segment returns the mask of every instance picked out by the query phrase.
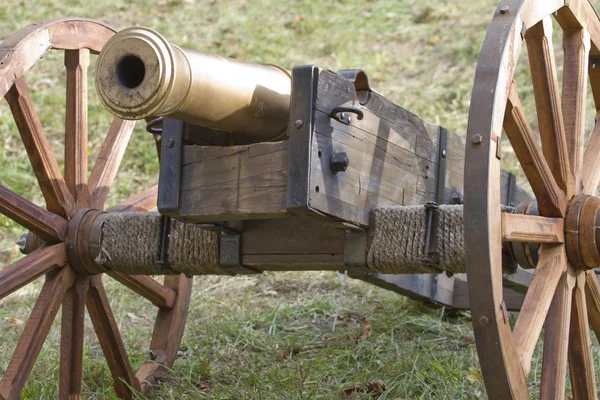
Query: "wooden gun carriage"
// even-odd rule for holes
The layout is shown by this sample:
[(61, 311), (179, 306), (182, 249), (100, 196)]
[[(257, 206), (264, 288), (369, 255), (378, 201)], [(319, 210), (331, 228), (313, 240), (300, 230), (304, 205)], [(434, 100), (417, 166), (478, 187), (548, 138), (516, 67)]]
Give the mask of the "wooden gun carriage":
[[(18, 398), (62, 303), (62, 324), (60, 398), (80, 397), (84, 314), (86, 306), (112, 373), (118, 396), (131, 399), (136, 391), (148, 392), (166, 367), (172, 366), (183, 334), (194, 274), (252, 274), (275, 270), (346, 270), (349, 275), (436, 306), (471, 310), (483, 376), (490, 399), (529, 398), (528, 380), (533, 352), (545, 325), (543, 369), (540, 398), (564, 398), (568, 364), (574, 398), (597, 398), (590, 329), (600, 335), (600, 286), (593, 269), (600, 265), (600, 242), (596, 240), (600, 202), (594, 195), (600, 179), (600, 129), (596, 126), (584, 153), (587, 75), (596, 105), (600, 105), (597, 59), (600, 55), (600, 19), (588, 1), (505, 0), (498, 7), (484, 43), (475, 79), (466, 140), (391, 103), (369, 86), (367, 75), (361, 70), (330, 71), (305, 65), (288, 71), (273, 65), (258, 66), (176, 48), (155, 32), (136, 27), (116, 34), (103, 24), (83, 19), (59, 19), (33, 25), (12, 35), (0, 45), (0, 94), (8, 101), (47, 204), (45, 209), (0, 185), (0, 212), (29, 230), (22, 259), (0, 271), (0, 298), (46, 274), (46, 281), (0, 385), (0, 398)], [(67, 105), (64, 178), (60, 172), (30, 98), (23, 74), (50, 49), (64, 50), (67, 73)], [(104, 272), (159, 306), (151, 347), (152, 358), (134, 374), (102, 284)], [(149, 120), (148, 129), (156, 135), (160, 160), (159, 184), (104, 212), (104, 205), (134, 124), (123, 118)], [(100, 53), (95, 79), (102, 102), (116, 115), (89, 179), (87, 175), (87, 71), (90, 55)], [(520, 103), (514, 74), (522, 41), (527, 45), (540, 134), (541, 149)], [(502, 131), (507, 135), (534, 194), (516, 185), (515, 176), (500, 169)], [(550, 30), (553, 16), (563, 30), (564, 65), (560, 94)], [(508, 310), (522, 310), (513, 328), (509, 325)], [(165, 275), (162, 285), (150, 275)], [(226, 72), (243, 71), (234, 80)]]

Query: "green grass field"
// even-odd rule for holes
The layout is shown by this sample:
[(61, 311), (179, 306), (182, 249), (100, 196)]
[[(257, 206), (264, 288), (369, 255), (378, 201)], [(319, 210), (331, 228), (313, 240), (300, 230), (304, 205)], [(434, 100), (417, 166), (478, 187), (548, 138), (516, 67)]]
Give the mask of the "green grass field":
[[(448, 314), (352, 279), (343, 286), (334, 273), (266, 273), (257, 277), (196, 277), (190, 311), (180, 357), (153, 399), (337, 399), (344, 388), (381, 380), (388, 388), (378, 399), (476, 399), (485, 397), (468, 313)], [(463, 136), (466, 130), (470, 93), (479, 50), (498, 0), (461, 0), (333, 1), (221, 0), (109, 0), (61, 2), (46, 0), (3, 0), (0, 4), (0, 39), (31, 23), (49, 18), (77, 15), (101, 20), (119, 29), (138, 24), (160, 30), (173, 44), (248, 61), (276, 63), (288, 68), (303, 64), (314, 64), (328, 69), (359, 68), (366, 70), (375, 89), (402, 106)], [(40, 116), (60, 163), (63, 157), (65, 82), (61, 53), (51, 53), (26, 75)], [(106, 277), (109, 296), (134, 367), (139, 367), (146, 357), (156, 310), (151, 304)], [(0, 183), (43, 206), (43, 200), (8, 107), (4, 100), (0, 105)], [(108, 202), (110, 206), (157, 181), (158, 165), (153, 140), (138, 123)], [(0, 301), (0, 374), (4, 371), (41, 285), (39, 281)], [(56, 321), (23, 395), (30, 399), (56, 399), (58, 390), (60, 327)], [(115, 399), (110, 373), (88, 318), (86, 322), (84, 397), (91, 399)], [(89, 116), (91, 169), (111, 119), (91, 90)], [(0, 265), (5, 266), (19, 258), (14, 242), (24, 230), (0, 215)], [(534, 360), (532, 385), (536, 387), (542, 361), (538, 354)], [(519, 172), (514, 159), (507, 148), (504, 168)], [(522, 93), (525, 106), (532, 110), (532, 92)], [(594, 350), (598, 364), (600, 350), (596, 343)], [(522, 67), (518, 77), (528, 79)], [(560, 61), (560, 40), (555, 42)], [(93, 64), (89, 84), (93, 88)], [(353, 398), (371, 399), (369, 394)]]

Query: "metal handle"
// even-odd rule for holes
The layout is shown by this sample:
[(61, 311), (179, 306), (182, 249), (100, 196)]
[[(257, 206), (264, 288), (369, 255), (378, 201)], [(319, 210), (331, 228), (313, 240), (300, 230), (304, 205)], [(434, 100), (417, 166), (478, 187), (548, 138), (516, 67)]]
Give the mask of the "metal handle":
[(344, 124), (349, 125), (352, 121), (352, 117), (348, 114), (351, 113), (356, 114), (358, 120), (362, 120), (364, 117), (364, 113), (360, 108), (352, 106), (338, 106), (331, 111), (330, 116), (335, 119)]
[(161, 135), (163, 131), (162, 125), (163, 123), (164, 118), (162, 117), (157, 117), (148, 122), (146, 126), (146, 131), (154, 135)]

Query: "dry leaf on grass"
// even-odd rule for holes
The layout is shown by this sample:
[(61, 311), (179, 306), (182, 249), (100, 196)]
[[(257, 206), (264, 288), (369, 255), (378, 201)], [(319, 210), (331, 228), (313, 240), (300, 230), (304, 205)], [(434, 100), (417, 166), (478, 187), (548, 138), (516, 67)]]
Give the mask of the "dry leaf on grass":
[(355, 398), (355, 394), (360, 393), (369, 393), (373, 399), (376, 399), (384, 393), (387, 388), (386, 384), (383, 381), (367, 382), (364, 385), (356, 384), (341, 391), (340, 395), (341, 395), (342, 400), (347, 400)]
[(474, 344), (475, 342), (475, 338), (470, 336), (462, 336), (461, 339), (465, 342), (470, 344)]
[(467, 380), (473, 383), (482, 381), (483, 379), (481, 371), (477, 368), (473, 367), (470, 367), (467, 376)]
[(22, 320), (12, 317), (5, 317), (4, 319), (8, 322), (11, 328), (16, 328), (22, 326), (25, 322)]
[(362, 332), (357, 338), (356, 336), (356, 340), (366, 339), (368, 340), (372, 335), (372, 326), (365, 320), (364, 320), (359, 321), (359, 322), (362, 328)]

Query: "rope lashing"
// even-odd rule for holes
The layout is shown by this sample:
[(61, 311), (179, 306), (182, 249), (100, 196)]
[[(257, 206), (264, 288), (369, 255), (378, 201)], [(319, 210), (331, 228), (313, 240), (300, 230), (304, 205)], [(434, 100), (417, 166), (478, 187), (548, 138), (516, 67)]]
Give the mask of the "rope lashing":
[(110, 270), (115, 270), (129, 274), (172, 274), (183, 273), (187, 275), (222, 274), (228, 274), (219, 267), (219, 257), (218, 234), (195, 225), (173, 220), (171, 224), (168, 251), (170, 264), (166, 267), (157, 263), (157, 256), (160, 246), (161, 216), (157, 213), (142, 213), (132, 212), (110, 214), (105, 217), (103, 222), (100, 249), (95, 262)]
[(420, 273), (438, 273), (443, 270), (455, 273), (465, 272), (464, 253), (463, 205), (440, 205), (434, 212), (438, 214), (438, 225), (436, 230), (430, 234), (436, 235), (434, 254), (433, 258), (426, 253), (425, 244), (427, 229), (427, 207), (420, 206), (379, 207), (372, 210), (367, 259), (368, 268), (378, 272), (393, 274)]
[[(129, 274), (170, 274), (183, 273), (189, 275), (230, 274), (219, 265), (219, 233), (201, 228), (197, 225), (172, 220), (168, 246), (169, 262), (166, 267), (157, 262), (157, 254), (160, 247), (161, 216), (157, 213), (116, 213), (107, 215), (103, 221), (100, 250), (94, 261), (109, 270), (116, 270)], [(445, 270), (454, 273), (465, 272), (464, 249), (463, 205), (440, 205), (434, 211), (437, 215), (437, 228), (429, 234), (435, 235), (434, 246), (426, 254), (427, 208), (422, 206), (380, 207), (372, 210), (371, 227), (368, 233), (367, 256), (367, 269), (387, 274), (438, 273)]]

